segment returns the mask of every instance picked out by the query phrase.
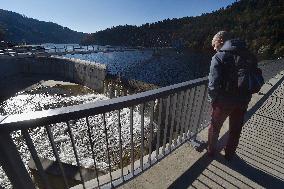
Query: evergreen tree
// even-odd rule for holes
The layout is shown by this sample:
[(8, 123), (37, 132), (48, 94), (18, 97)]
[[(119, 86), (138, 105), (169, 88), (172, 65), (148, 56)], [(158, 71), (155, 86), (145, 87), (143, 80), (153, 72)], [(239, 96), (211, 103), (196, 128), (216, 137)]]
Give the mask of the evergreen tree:
[(283, 0), (241, 0), (235, 2), (231, 5), (220, 9), (211, 13), (207, 13), (197, 17), (186, 17), (178, 19), (168, 19), (152, 23), (147, 23), (139, 27), (126, 25), (114, 27), (91, 34), (84, 40), (84, 44), (113, 45), (134, 46), (157, 47), (166, 47), (171, 46), (179, 48), (188, 48), (194, 50), (208, 51), (211, 50), (211, 40), (214, 34), (220, 30), (225, 30), (229, 31), (236, 37), (244, 39), (248, 43), (250, 50), (264, 58), (283, 56), (284, 46), (283, 38), (284, 2)]
[[(70, 30), (70, 29), (51, 22), (47, 22), (36, 20), (37, 19), (27, 18), (26, 16), (18, 14), (13, 12), (0, 9), (0, 27), (0, 39), (15, 43), (20, 43), (24, 41), (28, 43), (38, 44), (39, 43), (79, 43), (84, 35), (83, 33)], [(3, 31), (5, 31), (5, 35), (3, 35)]]

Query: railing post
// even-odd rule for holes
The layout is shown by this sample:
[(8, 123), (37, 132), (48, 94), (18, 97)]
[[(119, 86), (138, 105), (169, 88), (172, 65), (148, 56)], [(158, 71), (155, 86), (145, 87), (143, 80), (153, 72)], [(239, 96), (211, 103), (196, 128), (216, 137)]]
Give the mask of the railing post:
[(22, 161), (15, 144), (14, 143), (11, 137), (9, 132), (1, 131), (0, 132), (0, 161), (1, 165), (9, 179), (11, 183), (15, 189), (35, 189), (34, 185)]
[(202, 145), (206, 143), (205, 142), (200, 140), (201, 139), (197, 138), (198, 130), (200, 126), (202, 114), (204, 113), (203, 111), (205, 102), (207, 97), (207, 92), (208, 88), (207, 84), (203, 86), (205, 87), (204, 89), (204, 93), (202, 99), (200, 110), (198, 115), (199, 117), (198, 116), (198, 121), (191, 140), (190, 141), (191, 145), (196, 148), (198, 148), (202, 146)]

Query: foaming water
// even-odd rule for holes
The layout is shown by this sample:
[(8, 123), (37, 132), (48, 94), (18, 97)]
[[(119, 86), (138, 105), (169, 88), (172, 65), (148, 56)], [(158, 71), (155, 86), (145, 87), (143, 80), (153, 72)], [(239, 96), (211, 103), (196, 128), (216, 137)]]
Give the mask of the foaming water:
[[(93, 103), (104, 100), (110, 99), (102, 94), (90, 93), (75, 95), (71, 95), (61, 91), (55, 87), (40, 86), (35, 89), (18, 93), (18, 94), (0, 104), (0, 111), (1, 115), (7, 115), (31, 112), (78, 104)], [(100, 172), (106, 173), (108, 165), (105, 134), (104, 131), (104, 123), (103, 114), (89, 116), (88, 120), (91, 126), (92, 136), (92, 141), (95, 147), (94, 151), (96, 155), (96, 159), (97, 166)], [(94, 162), (90, 148), (89, 139), (87, 133), (88, 125), (87, 127), (86, 118), (74, 120), (70, 123), (73, 133), (81, 165), (87, 168), (94, 168)], [(76, 161), (66, 123), (57, 123), (50, 126), (61, 161), (70, 164), (76, 165)], [(107, 132), (110, 151), (112, 161), (111, 163), (114, 169), (118, 168), (119, 164), (119, 143), (118, 120), (118, 111), (113, 111), (105, 114)], [(39, 157), (55, 160), (45, 127), (39, 127), (29, 130), (30, 134)], [(123, 108), (120, 112), (123, 154), (124, 161), (128, 163), (131, 150), (130, 140), (131, 136), (129, 127), (130, 123), (130, 112), (129, 108)], [(20, 130), (12, 132), (12, 137), (28, 170), (28, 163), (31, 157)], [(133, 114), (133, 128), (134, 146), (139, 146), (141, 139), (141, 116), (138, 108), (135, 106)], [(0, 167), (0, 184), (7, 188), (11, 188), (8, 179)], [(150, 120), (148, 117), (144, 117), (145, 135), (148, 133)], [(67, 90), (66, 85), (63, 90)]]

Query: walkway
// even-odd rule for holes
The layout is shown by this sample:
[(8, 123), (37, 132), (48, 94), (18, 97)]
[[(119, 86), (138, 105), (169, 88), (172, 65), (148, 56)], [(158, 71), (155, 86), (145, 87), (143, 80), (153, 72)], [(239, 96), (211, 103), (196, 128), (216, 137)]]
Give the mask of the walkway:
[[(214, 159), (206, 157), (206, 150), (204, 149), (199, 152), (192, 148), (190, 144), (186, 143), (164, 159), (139, 176), (120, 187), (122, 189), (133, 189), (172, 188), (180, 189), (187, 188), (194, 188), (198, 189), (209, 188), (240, 188), (244, 189), (249, 188), (261, 188), (284, 189), (284, 71), (283, 71), (267, 82), (262, 89), (260, 95), (254, 95), (248, 110), (245, 124), (237, 151), (237, 155), (233, 160), (229, 162), (224, 159), (222, 148), (226, 140), (227, 134), (228, 122), (226, 121), (221, 133), (219, 144), (220, 153)], [(201, 139), (207, 141), (207, 129), (200, 134)]]

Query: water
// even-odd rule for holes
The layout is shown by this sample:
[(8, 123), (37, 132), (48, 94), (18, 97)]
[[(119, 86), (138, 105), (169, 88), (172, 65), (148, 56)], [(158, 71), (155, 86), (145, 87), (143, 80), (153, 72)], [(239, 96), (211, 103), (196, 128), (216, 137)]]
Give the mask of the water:
[(150, 51), (142, 51), (136, 50), (134, 51), (110, 52), (104, 53), (106, 52), (102, 52), (87, 54), (70, 54), (64, 55), (64, 57), (69, 58), (73, 58), (82, 60), (86, 60), (107, 65), (107, 69), (108, 73), (115, 75), (121, 74), (121, 75), (128, 69), (134, 69), (134, 67), (138, 66), (150, 60), (152, 57), (153, 52), (149, 50)]
[[(131, 79), (142, 81), (160, 86), (165, 86), (185, 81), (204, 76), (208, 68), (209, 57), (199, 54), (192, 54), (188, 55), (182, 54), (178, 54), (173, 51), (158, 53), (153, 50), (133, 50), (135, 51), (103, 52), (88, 54), (63, 55), (68, 58), (74, 58), (106, 64), (108, 73), (118, 75), (126, 79)], [(66, 87), (57, 88), (40, 85), (35, 89), (18, 93), (13, 97), (0, 104), (0, 115), (4, 115), (37, 111), (78, 104), (94, 102), (101, 100), (108, 100), (106, 96), (89, 91), (85, 93), (75, 94), (68, 94)], [(100, 170), (106, 170), (107, 166), (106, 144), (105, 140), (103, 119), (102, 115), (98, 115), (90, 117), (90, 122), (93, 127), (93, 141), (95, 145), (96, 160)], [(93, 167), (93, 162), (89, 147), (86, 131), (87, 127), (85, 118), (75, 121), (72, 127), (81, 164), (85, 167)], [(68, 134), (66, 124), (62, 123), (58, 123), (51, 127), (58, 149), (61, 160), (66, 163), (75, 164), (75, 159), (70, 140)], [(115, 168), (119, 162), (118, 157), (119, 146), (117, 118), (117, 112), (110, 112), (106, 114), (108, 133), (111, 149), (111, 154), (116, 154), (112, 160), (112, 164)], [(54, 160), (51, 147), (45, 130), (42, 126), (30, 131), (33, 140), (40, 157), (46, 158)], [(130, 143), (129, 116), (130, 112), (128, 108), (121, 109), (121, 118), (123, 150), (123, 156), (126, 160), (130, 153)], [(28, 151), (20, 131), (12, 132), (13, 138), (20, 152), (26, 167), (30, 157)], [(140, 126), (141, 116), (137, 107), (134, 107), (134, 136), (135, 146), (139, 146), (140, 137)], [(8, 180), (0, 166), (0, 184), (6, 188), (12, 188)], [(145, 137), (149, 131), (149, 117), (146, 116), (144, 120), (145, 130)], [(57, 43), (56, 47), (69, 49), (74, 47), (65, 44), (59, 45)], [(43, 45), (51, 51), (55, 44), (45, 44)], [(86, 51), (86, 46), (81, 49)], [(102, 48), (97, 46), (93, 48)]]
[(107, 65), (107, 72), (114, 75), (120, 75), (122, 78), (130, 80), (137, 80), (156, 85), (161, 86), (166, 86), (190, 80), (197, 78), (206, 76), (209, 70), (209, 65), (210, 59), (208, 55), (200, 54), (192, 54), (188, 55), (182, 54), (177, 54), (174, 50), (167, 52), (162, 52), (162, 55), (158, 54), (152, 50), (134, 50), (136, 51), (113, 52), (109, 52), (105, 53), (103, 52), (87, 54), (68, 54), (63, 56), (67, 58), (72, 58), (84, 60), (105, 64)]
[(65, 57), (91, 61), (99, 63), (106, 64), (108, 73), (114, 75), (119, 75), (123, 78), (129, 80), (137, 80), (152, 84), (159, 86), (165, 86), (182, 82), (205, 76), (207, 75), (209, 70), (210, 56), (209, 54), (192, 52), (186, 52), (178, 53), (173, 49), (154, 49), (142, 50), (122, 51), (125, 50), (129, 50), (128, 48), (119, 46), (100, 46), (96, 45), (90, 46), (81, 46), (78, 44), (55, 44), (49, 43), (41, 45), (45, 47), (47, 52), (54, 52), (56, 47), (57, 52), (73, 51), (73, 45), (77, 51), (98, 50), (118, 50), (114, 52), (102, 52), (87, 54), (72, 54), (62, 55)]
[[(78, 85), (63, 85), (55, 84), (52, 86), (47, 86), (44, 82), (33, 89), (18, 93), (13, 97), (5, 101), (0, 104), (0, 115), (5, 115), (22, 113), (26, 113), (77, 104), (92, 103), (103, 100), (108, 100), (109, 98), (101, 94), (96, 94), (89, 89)], [(104, 127), (103, 115), (89, 116), (89, 122), (92, 128), (92, 141), (94, 144), (98, 170), (107, 172), (108, 165)], [(86, 118), (73, 121), (71, 125), (81, 165), (88, 168), (94, 168), (94, 165), (90, 148), (89, 139), (87, 133), (87, 129)], [(66, 123), (59, 123), (50, 125), (61, 161), (71, 164), (76, 165), (76, 161), (67, 129)], [(119, 160), (119, 154), (118, 111), (113, 111), (105, 114), (107, 132), (112, 164), (113, 169), (118, 168)], [(40, 157), (55, 160), (48, 138), (46, 131), (44, 127), (39, 127), (29, 131), (35, 147)], [(127, 160), (131, 151), (130, 142), (130, 110), (124, 107), (120, 112), (123, 155), (125, 160)], [(22, 136), (21, 131), (14, 131), (11, 135), (20, 153), (26, 168), (31, 156), (25, 143)], [(134, 107), (133, 118), (133, 128), (134, 146), (139, 146), (141, 139), (141, 116), (137, 107)], [(6, 188), (12, 187), (0, 166), (0, 185)], [(145, 137), (149, 132), (149, 126), (150, 120), (147, 116), (144, 118), (145, 132)], [(84, 92), (78, 93), (79, 90)], [(55, 83), (53, 82), (45, 82), (48, 83)]]
[[(80, 51), (97, 50), (121, 50), (126, 49), (125, 47), (117, 46), (104, 46), (96, 45), (82, 46), (78, 44), (59, 44), (49, 43), (45, 43), (40, 45), (46, 49), (46, 52), (55, 52), (55, 48), (56, 50), (56, 52), (62, 52), (69, 51), (69, 52), (74, 50), (74, 47), (76, 51)], [(35, 46), (37, 46), (36, 44)]]

